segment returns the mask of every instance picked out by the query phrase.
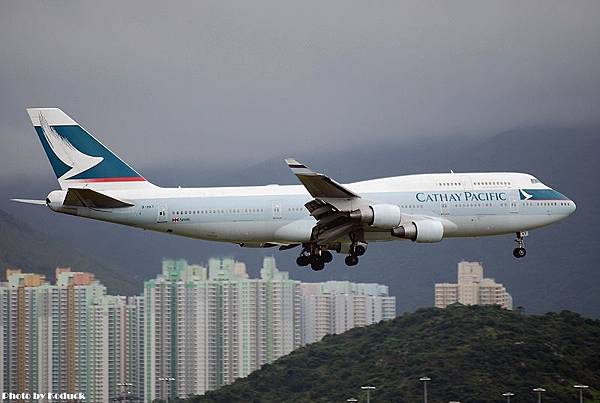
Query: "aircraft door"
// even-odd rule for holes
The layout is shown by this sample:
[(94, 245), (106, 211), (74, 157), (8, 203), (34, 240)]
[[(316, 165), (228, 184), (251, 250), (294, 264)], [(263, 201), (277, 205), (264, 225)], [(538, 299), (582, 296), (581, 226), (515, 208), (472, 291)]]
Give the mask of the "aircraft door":
[(449, 204), (446, 202), (442, 202), (441, 205), (441, 214), (442, 216), (446, 216), (449, 215)]
[(157, 223), (165, 223), (169, 221), (168, 213), (168, 209), (167, 206), (163, 205), (159, 205), (157, 216)]
[(518, 205), (518, 198), (516, 193), (515, 192), (511, 192), (509, 199), (509, 209), (510, 213), (517, 213), (519, 212)]
[(282, 210), (281, 203), (277, 201), (273, 201), (275, 202), (272, 202), (272, 213), (273, 219), (281, 219), (282, 217)]
[(461, 176), (461, 180), (463, 188), (468, 191), (473, 189), (473, 184), (471, 179), (472, 178), (466, 175), (462, 175), (464, 176)]

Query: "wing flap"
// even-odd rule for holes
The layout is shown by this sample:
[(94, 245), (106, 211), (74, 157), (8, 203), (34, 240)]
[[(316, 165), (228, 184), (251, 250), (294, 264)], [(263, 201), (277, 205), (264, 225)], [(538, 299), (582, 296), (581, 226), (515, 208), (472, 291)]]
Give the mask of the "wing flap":
[(348, 212), (338, 210), (336, 207), (329, 203), (316, 199), (305, 204), (305, 206), (310, 213), (317, 221), (312, 232), (312, 239), (319, 244), (325, 245), (351, 232), (357, 225), (349, 216)]
[(121, 208), (134, 206), (133, 204), (111, 197), (107, 195), (90, 189), (80, 188), (69, 188), (66, 195), (63, 205), (68, 206), (79, 207), (96, 208), (100, 209), (105, 208)]

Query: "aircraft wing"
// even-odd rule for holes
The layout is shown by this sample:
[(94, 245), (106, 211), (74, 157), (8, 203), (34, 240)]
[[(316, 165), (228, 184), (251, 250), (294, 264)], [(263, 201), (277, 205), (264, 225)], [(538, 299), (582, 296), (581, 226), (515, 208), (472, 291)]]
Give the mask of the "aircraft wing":
[(317, 222), (313, 228), (311, 238), (319, 244), (326, 245), (355, 231), (362, 232), (362, 224), (351, 219), (350, 214), (351, 208), (368, 202), (359, 195), (325, 175), (313, 171), (305, 165), (294, 159), (285, 159), (288, 166), (314, 198), (314, 199), (304, 205)]
[(288, 166), (301, 182), (312, 196), (316, 198), (360, 198), (360, 196), (350, 190), (327, 176), (323, 174), (315, 172), (303, 164), (292, 158), (289, 158), (285, 160)]

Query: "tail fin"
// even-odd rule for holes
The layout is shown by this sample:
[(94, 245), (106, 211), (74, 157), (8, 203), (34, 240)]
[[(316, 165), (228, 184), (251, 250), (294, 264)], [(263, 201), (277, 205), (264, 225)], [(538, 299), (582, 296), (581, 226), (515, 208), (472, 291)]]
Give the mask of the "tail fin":
[(111, 189), (149, 187), (154, 186), (112, 152), (61, 110), (57, 108), (28, 108), (27, 111), (62, 189), (74, 188)]

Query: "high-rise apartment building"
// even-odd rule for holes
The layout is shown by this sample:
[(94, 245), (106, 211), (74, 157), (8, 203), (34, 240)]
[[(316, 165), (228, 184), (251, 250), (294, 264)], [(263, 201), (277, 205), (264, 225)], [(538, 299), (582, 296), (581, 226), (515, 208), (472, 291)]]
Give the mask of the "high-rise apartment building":
[(395, 318), (396, 314), (395, 305), (395, 297), (389, 295), (387, 286), (376, 284), (360, 284), (343, 281), (330, 281), (323, 283), (301, 283), (302, 301), (302, 343), (306, 344), (318, 341), (328, 334), (338, 334), (355, 327), (364, 326)]
[(183, 260), (164, 260), (162, 275), (145, 283), (146, 321), (146, 394), (148, 400), (172, 398), (204, 393), (247, 375), (262, 365), (290, 352), (300, 345), (300, 303), (299, 282), (288, 279), (288, 274), (277, 269), (273, 258), (265, 258), (260, 279), (249, 279), (244, 264), (231, 258), (209, 260), (208, 268), (188, 264)]
[(120, 378), (115, 384), (115, 395), (120, 397), (125, 396), (132, 397), (134, 401), (144, 401), (145, 385), (144, 359), (145, 355), (144, 343), (145, 325), (145, 302), (143, 296), (131, 296), (127, 298), (127, 303), (125, 307), (124, 330), (124, 345), (121, 346), (123, 352), (121, 356), (121, 364), (123, 369), (120, 373)]
[(143, 336), (144, 322), (144, 307), (142, 297), (107, 296), (95, 300), (89, 308), (88, 320), (89, 360), (89, 372), (87, 376), (90, 381), (88, 389), (89, 397), (93, 401), (111, 401), (115, 399), (127, 397), (132, 400), (143, 400), (144, 394), (143, 370), (144, 366)]
[(506, 309), (512, 309), (512, 298), (503, 285), (495, 282), (493, 278), (484, 278), (484, 271), (481, 262), (469, 262), (463, 261), (458, 264), (458, 283), (435, 283), (435, 306), (439, 308), (444, 308), (451, 304), (458, 303), (465, 305), (498, 305)]
[(19, 390), (30, 392), (37, 391), (38, 382), (39, 378), (44, 376), (43, 369), (37, 365), (40, 354), (38, 343), (43, 342), (44, 334), (40, 334), (37, 323), (38, 311), (42, 310), (37, 295), (37, 290), (46, 284), (45, 277), (37, 274), (22, 273), (17, 269), (6, 271), (8, 281), (0, 286), (0, 348), (3, 360), (0, 377), (0, 391)]
[[(121, 370), (128, 367), (122, 364), (134, 354), (121, 345), (127, 341), (135, 339), (134, 334), (129, 334), (126, 327), (128, 323), (123, 314), (129, 307), (124, 297), (107, 296), (105, 287), (96, 280), (93, 274), (82, 272), (73, 272), (66, 268), (57, 268), (56, 273), (56, 284), (49, 284), (43, 276), (7, 269), (7, 282), (0, 285), (0, 333), (3, 364), (0, 368), (1, 390), (12, 390), (21, 392), (59, 391), (63, 393), (84, 393), (87, 401), (106, 402), (119, 393), (117, 385)], [(138, 358), (132, 358), (138, 367), (144, 363)], [(134, 299), (133, 307), (140, 302)], [(139, 376), (136, 382), (139, 388), (140, 382)]]

